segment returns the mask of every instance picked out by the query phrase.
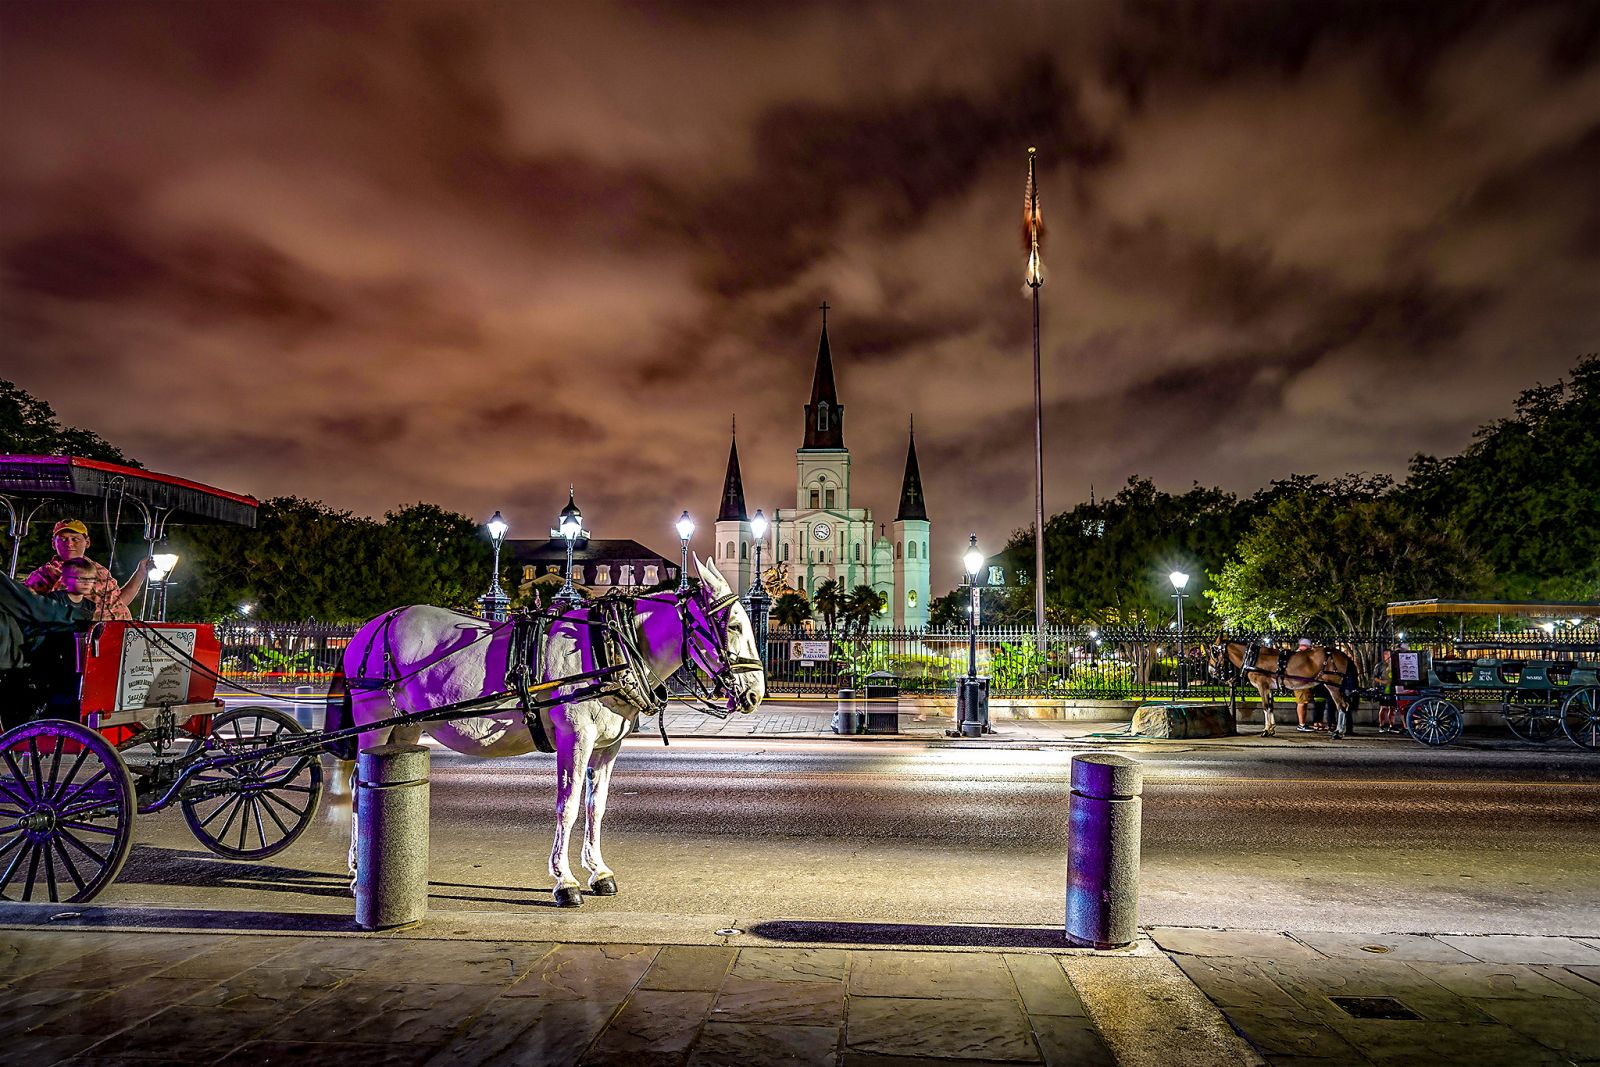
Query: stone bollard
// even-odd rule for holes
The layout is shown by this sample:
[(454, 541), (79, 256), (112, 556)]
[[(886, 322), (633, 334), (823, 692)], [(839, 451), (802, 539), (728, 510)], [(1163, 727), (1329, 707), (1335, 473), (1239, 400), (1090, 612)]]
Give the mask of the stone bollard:
[(426, 914), (428, 893), (429, 819), (429, 751), (419, 745), (381, 745), (362, 750), (357, 762), (356, 924), (366, 929), (386, 929), (419, 924)]
[(1142, 804), (1142, 766), (1133, 759), (1113, 754), (1091, 753), (1072, 757), (1070, 774), (1068, 879), (1065, 914), (1067, 938), (1075, 944), (1100, 949), (1119, 948), (1135, 941), (1137, 934)]

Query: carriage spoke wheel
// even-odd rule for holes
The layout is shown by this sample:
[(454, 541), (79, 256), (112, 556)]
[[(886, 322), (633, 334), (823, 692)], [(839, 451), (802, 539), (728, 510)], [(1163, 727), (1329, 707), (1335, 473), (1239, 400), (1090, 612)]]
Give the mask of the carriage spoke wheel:
[(300, 837), (315, 817), (323, 786), (323, 771), (318, 754), (253, 756), (251, 754), (304, 736), (306, 731), (293, 717), (278, 709), (254, 706), (231, 710), (215, 718), (209, 737), (196, 748), (200, 760), (219, 760), (191, 777), (180, 795), (180, 807), (193, 834), (209, 851), (233, 859), (261, 859), (277, 854)]
[(1571, 693), (1562, 706), (1561, 725), (1568, 738), (1576, 744), (1589, 749), (1600, 749), (1600, 689), (1586, 688)]
[(1562, 721), (1556, 705), (1506, 703), (1502, 707), (1502, 713), (1508, 728), (1519, 739), (1532, 743), (1545, 743), (1558, 735), (1562, 727)]
[(78, 723), (61, 720), (41, 720), (0, 735), (0, 900), (80, 903), (91, 900), (118, 875), (130, 852), (136, 799), (131, 776), (115, 748), (99, 734)]
[(1436, 697), (1424, 697), (1414, 702), (1408, 710), (1405, 720), (1406, 727), (1413, 739), (1427, 745), (1436, 747), (1451, 744), (1461, 735), (1463, 723), (1461, 710), (1449, 701)]

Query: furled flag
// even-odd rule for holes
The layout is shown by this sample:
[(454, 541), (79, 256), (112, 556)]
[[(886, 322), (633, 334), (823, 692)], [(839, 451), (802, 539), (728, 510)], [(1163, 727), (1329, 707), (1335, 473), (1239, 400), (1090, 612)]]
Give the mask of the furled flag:
[(1042, 286), (1044, 279), (1040, 249), (1044, 232), (1035, 173), (1036, 148), (1030, 147), (1028, 151), (1028, 176), (1025, 190), (1024, 247), (1029, 254), (1026, 276), (1027, 285), (1034, 288)]

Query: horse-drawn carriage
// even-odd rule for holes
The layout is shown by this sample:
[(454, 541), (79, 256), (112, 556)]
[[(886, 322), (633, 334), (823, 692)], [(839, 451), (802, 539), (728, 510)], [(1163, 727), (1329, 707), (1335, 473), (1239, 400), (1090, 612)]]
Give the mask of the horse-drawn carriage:
[[(39, 719), (0, 734), (0, 899), (87, 902), (116, 879), (132, 847), (134, 817), (178, 805), (195, 837), (210, 851), (231, 859), (260, 860), (288, 848), (312, 823), (322, 794), (324, 752), (350, 759), (360, 741), (447, 723), (460, 729), (444, 743), (469, 749), (488, 734), (554, 735), (554, 742), (481, 753), (510, 754), (536, 747), (556, 753), (563, 771), (558, 796), (557, 848), (551, 863), (559, 903), (578, 903), (565, 854), (576, 790), (598, 788), (601, 812), (610, 764), (634, 720), (606, 712), (623, 678), (664, 707), (660, 679), (697, 664), (727, 696), (728, 710), (751, 711), (765, 694), (750, 624), (733, 592), (708, 561), (693, 588), (654, 597), (612, 598), (603, 608), (521, 616), (500, 624), (429, 607), (396, 609), (369, 623), (345, 657), (359, 699), (330, 700), (326, 728), (310, 731), (281, 707), (249, 706), (227, 709), (215, 695), (221, 657), (213, 625), (206, 623), (100, 623), (81, 641), (80, 719)], [(208, 486), (96, 460), (0, 455), (0, 503), (11, 517), (12, 569), (29, 522), (90, 501), (135, 507), (152, 548), (170, 522), (235, 522), (254, 527), (255, 501)], [(585, 857), (598, 866), (599, 815), (586, 824)], [(609, 870), (599, 867), (595, 879), (616, 892)], [(588, 773), (566, 773), (577, 759), (589, 761)], [(413, 627), (402, 642), (395, 637), (402, 624)]]
[(1584, 749), (1600, 747), (1600, 642), (1556, 635), (1559, 628), (1573, 629), (1573, 621), (1600, 615), (1600, 603), (1497, 603), (1431, 599), (1391, 603), (1386, 614), (1395, 621), (1491, 615), (1547, 619), (1546, 625), (1510, 635), (1499, 632), (1483, 637), (1469, 636), (1462, 628), (1453, 639), (1443, 632), (1425, 639), (1412, 622), (1411, 641), (1402, 640), (1390, 653), (1390, 677), (1408, 733), (1419, 742), (1431, 746), (1449, 745), (1461, 736), (1468, 704), (1495, 705), (1509, 730), (1524, 742), (1545, 743), (1562, 734)]

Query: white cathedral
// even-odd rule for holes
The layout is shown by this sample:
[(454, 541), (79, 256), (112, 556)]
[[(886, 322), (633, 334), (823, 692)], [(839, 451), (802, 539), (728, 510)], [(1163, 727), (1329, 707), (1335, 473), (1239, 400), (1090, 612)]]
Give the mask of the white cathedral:
[[(825, 580), (834, 579), (846, 594), (865, 583), (885, 597), (883, 624), (914, 628), (928, 625), (930, 531), (915, 450), (914, 430), (910, 435), (898, 511), (892, 524), (875, 523), (872, 509), (851, 506), (851, 459), (843, 438), (844, 405), (839, 402), (835, 385), (824, 305), (822, 327), (810, 400), (806, 405), (803, 444), (796, 451), (797, 469), (795, 507), (775, 510), (762, 549), (762, 569), (781, 568), (786, 585), (810, 597)], [(751, 585), (754, 563), (752, 529), (745, 505), (736, 441), (732, 442), (715, 533), (714, 561), (740, 592)]]

